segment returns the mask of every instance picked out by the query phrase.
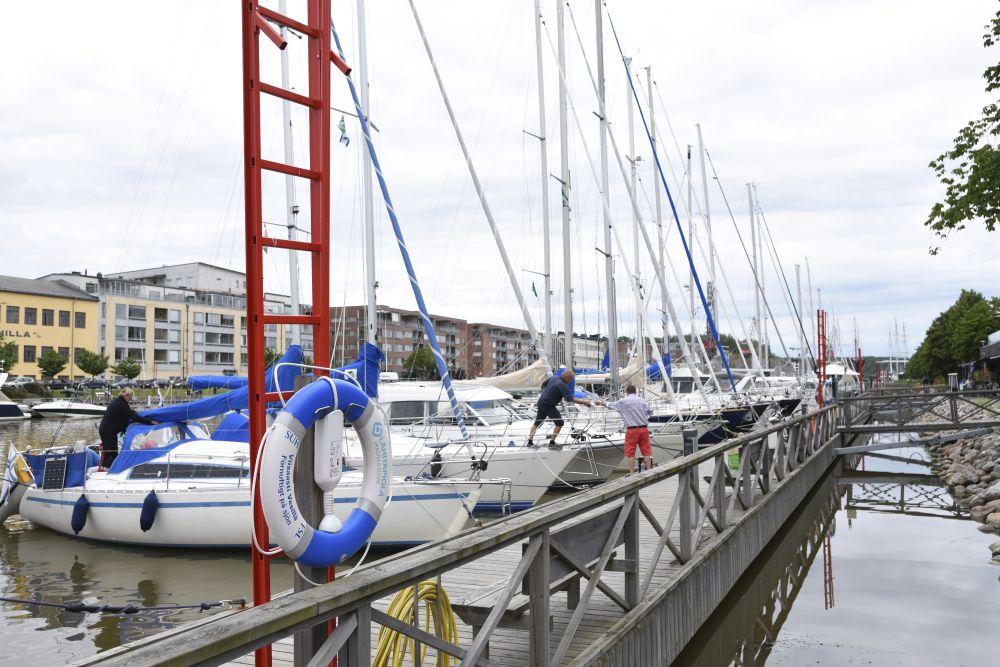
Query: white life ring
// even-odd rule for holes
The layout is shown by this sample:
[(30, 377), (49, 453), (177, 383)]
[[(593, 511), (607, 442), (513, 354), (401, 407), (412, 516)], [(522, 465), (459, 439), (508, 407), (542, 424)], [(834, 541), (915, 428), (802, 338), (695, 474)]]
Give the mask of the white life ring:
[[(293, 395), (276, 418), (264, 439), (260, 464), (260, 500), (272, 540), (278, 544), (290, 558), (310, 567), (324, 567), (343, 562), (366, 544), (374, 529), (390, 496), (391, 456), (387, 424), (373, 402), (358, 386), (343, 380), (322, 377), (317, 381), (302, 388)], [(335, 410), (341, 410), (357, 432), (362, 445), (364, 458), (363, 481), (356, 505), (340, 529), (335, 532), (315, 529), (303, 520), (295, 499), (294, 472), (298, 448), (309, 429), (321, 418)]]

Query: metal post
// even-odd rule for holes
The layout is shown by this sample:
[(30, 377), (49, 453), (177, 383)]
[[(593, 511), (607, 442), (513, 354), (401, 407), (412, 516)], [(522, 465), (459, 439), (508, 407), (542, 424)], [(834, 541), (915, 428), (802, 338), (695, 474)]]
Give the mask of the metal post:
[[(297, 461), (293, 472), (296, 498), (303, 519), (310, 525), (318, 525), (323, 516), (322, 499), (322, 492), (315, 483), (313, 471), (314, 449), (314, 429), (310, 429), (304, 437), (296, 455)], [(319, 623), (296, 633), (294, 637), (294, 666), (301, 667), (307, 665), (327, 637), (326, 623)], [(301, 566), (293, 573), (293, 591), (298, 592), (310, 589), (314, 587), (310, 581), (321, 582), (326, 580), (327, 571), (325, 567), (313, 567)]]
[(543, 298), (544, 310), (544, 346), (550, 359), (555, 359), (555, 348), (552, 337), (552, 296), (551, 273), (550, 229), (548, 180), (549, 176), (547, 153), (547, 118), (545, 104), (543, 54), (542, 45), (540, 0), (534, 0), (535, 20), (536, 58), (539, 116), (538, 136), (540, 147), (541, 173), (541, 192), (544, 252), (543, 263), (544, 294)]
[(757, 339), (758, 357), (766, 368), (766, 362), (763, 361), (765, 353), (762, 346), (763, 341), (762, 330), (760, 291), (760, 281), (758, 269), (756, 223), (754, 213), (754, 204), (751, 184), (747, 183), (752, 259), (754, 284), (756, 337)]
[(709, 200), (709, 188), (706, 167), (706, 156), (700, 124), (696, 124), (703, 186), (703, 199), (705, 226), (709, 244), (709, 257), (710, 279), (711, 286), (709, 290), (710, 302), (713, 318), (718, 322), (718, 307), (716, 301), (716, 256), (713, 236)]
[[(658, 268), (662, 307), (661, 308), (661, 322), (663, 349), (666, 354), (670, 352), (666, 305), (668, 299), (666, 283), (664, 278), (665, 262), (664, 253), (665, 249), (661, 202), (660, 181), (657, 177), (656, 159), (651, 160), (652, 178), (654, 185), (654, 201), (657, 230), (658, 252)], [(651, 67), (646, 67), (649, 114), (649, 121), (652, 152), (655, 153), (657, 148), (657, 139), (655, 122), (651, 73)], [(670, 379), (664, 376), (663, 380), (669, 387)]]
[[(644, 328), (644, 304), (641, 290), (642, 290), (640, 255), (639, 230), (640, 220), (638, 215), (633, 211), (632, 219), (633, 223), (633, 245), (634, 279), (637, 286), (636, 295), (636, 344), (638, 348), (637, 352), (642, 362), (642, 366), (646, 367), (646, 347), (643, 334)], [(627, 121), (629, 146), (627, 158), (630, 164), (629, 176), (631, 192), (635, 194), (637, 185), (637, 157), (635, 151), (634, 120), (633, 106), (634, 102), (633, 96), (629, 94)], [(626, 74), (630, 83), (632, 78), (631, 58), (626, 58)]]
[[(291, 175), (285, 175), (287, 239), (294, 241), (297, 237), (297, 223), (298, 207), (296, 202), (295, 177)], [(300, 296), (298, 276), (298, 256), (296, 251), (288, 251), (290, 303), (291, 309), (293, 315), (300, 315)], [(287, 100), (281, 100), (282, 111), (284, 158), (286, 164), (294, 164), (294, 149), (290, 108), (292, 104)], [(288, 50), (283, 48), (280, 53), (281, 87), (287, 90), (291, 90), (289, 73)], [(299, 325), (291, 324), (290, 329), (292, 344), (301, 344)], [(279, 0), (278, 12), (286, 16), (286, 0)], [(285, 26), (279, 26), (279, 34), (285, 39), (287, 31)]]
[[(568, 101), (566, 84), (561, 76), (559, 88), (560, 173), (561, 189), (563, 255), (564, 341), (564, 355), (563, 362), (566, 368), (573, 368), (573, 345), (571, 235), (570, 204), (571, 177), (569, 164), (568, 143)], [(560, 68), (564, 67), (566, 61), (564, 11), (562, 0), (556, 0), (558, 60)], [(614, 355), (612, 351), (612, 369), (614, 369)]]
[[(371, 158), (367, 150), (361, 150), (362, 158), (362, 194), (365, 245), (366, 293), (366, 342), (376, 345), (378, 336), (377, 319), (377, 298), (376, 293), (377, 285), (375, 269), (374, 212)], [(358, 60), (358, 81), (361, 112), (370, 122), (370, 117), (366, 23), (365, 16), (365, 0), (357, 0)]]
[[(688, 228), (688, 235), (689, 243), (692, 249), (695, 245), (695, 234), (693, 202), (692, 146), (687, 144), (687, 152), (686, 171), (688, 179), (687, 198)], [(696, 344), (697, 334), (695, 319), (695, 271), (693, 262), (690, 262), (689, 271), (689, 296), (690, 328), (690, 338), (692, 346)], [(699, 339), (697, 344), (701, 344)], [(710, 367), (706, 370), (711, 371)]]

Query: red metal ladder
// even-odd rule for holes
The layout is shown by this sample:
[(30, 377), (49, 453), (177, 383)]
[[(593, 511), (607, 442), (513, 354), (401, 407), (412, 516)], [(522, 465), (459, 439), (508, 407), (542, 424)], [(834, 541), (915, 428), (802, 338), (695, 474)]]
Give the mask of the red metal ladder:
[[(303, 23), (260, 5), (257, 0), (243, 0), (242, 12), (245, 203), (245, 236), (250, 454), (251, 470), (257, 470), (260, 443), (266, 428), (266, 404), (280, 399), (277, 394), (265, 392), (264, 334), (266, 324), (312, 326), (314, 365), (321, 368), (330, 366), (329, 285), (330, 251), (330, 147), (331, 61), (346, 75), (351, 71), (331, 50), (331, 0), (307, 0), (307, 22)], [(309, 180), (310, 241), (303, 241), (267, 237), (263, 234), (261, 181), (264, 170)], [(309, 253), (311, 260), (311, 314), (273, 314), (264, 312), (263, 250), (268, 247)], [(308, 109), (309, 160), (306, 168), (263, 159), (261, 152), (261, 93), (300, 105)], [(305, 36), (308, 58), (308, 95), (302, 95), (260, 80), (260, 34), (264, 35), (280, 50), (288, 45), (274, 25), (284, 27)], [(271, 600), (269, 558), (254, 548), (252, 554), (253, 604), (258, 605)], [(266, 548), (269, 543), (267, 527), (259, 503), (255, 502), (253, 521), (258, 542)], [(271, 664), (271, 646), (256, 650), (255, 663), (259, 666)]]

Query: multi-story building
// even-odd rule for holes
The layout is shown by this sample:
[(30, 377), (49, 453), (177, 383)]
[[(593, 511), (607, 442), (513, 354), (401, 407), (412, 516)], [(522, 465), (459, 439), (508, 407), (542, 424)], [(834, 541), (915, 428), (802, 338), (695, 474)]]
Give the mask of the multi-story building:
[(97, 296), (65, 282), (0, 276), (0, 333), (6, 342), (14, 341), (17, 346), (17, 360), (12, 368), (3, 369), (10, 373), (41, 380), (41, 372), (36, 363), (38, 358), (49, 351), (57, 351), (67, 362), (67, 366), (57, 377), (64, 379), (82, 379), (85, 375), (74, 364), (81, 350), (98, 351), (99, 301)]
[[(594, 334), (588, 335), (572, 334), (574, 367), (595, 369), (600, 368), (607, 346), (607, 338)], [(563, 365), (565, 358), (565, 332), (558, 332), (554, 338), (555, 358), (553, 362), (556, 366)], [(619, 343), (620, 359), (626, 359), (621, 354), (622, 347)]]
[[(245, 374), (247, 365), (245, 281), (236, 277), (244, 274), (219, 267), (197, 263), (146, 271), (134, 271), (112, 277), (77, 272), (45, 275), (41, 280), (70, 285), (99, 301), (96, 349), (107, 355), (112, 363), (128, 357), (138, 361), (142, 369), (139, 379), (197, 374)], [(265, 324), (265, 346), (282, 352), (291, 340), (289, 328)], [(201, 285), (222, 284), (227, 291), (197, 289), (178, 284), (187, 273), (172, 275), (163, 270), (191, 266), (192, 280)], [(265, 294), (265, 310), (272, 313), (290, 312), (289, 298), (283, 295)], [(300, 336), (305, 355), (312, 356), (312, 334), (307, 328), (302, 328)], [(213, 280), (213, 271), (218, 274), (219, 280)]]
[(467, 328), (467, 338), (468, 342), (466, 367), (469, 377), (486, 377), (510, 372), (524, 368), (539, 359), (528, 330), (486, 323), (468, 323)]
[[(377, 334), (380, 348), (386, 357), (383, 370), (405, 374), (404, 361), (417, 349), (426, 343), (425, 333), (419, 312), (378, 305), (377, 310)], [(366, 340), (365, 323), (366, 305), (331, 307), (331, 335), (334, 365), (345, 365), (357, 359), (360, 347)], [(460, 378), (466, 373), (467, 325), (465, 320), (445, 316), (431, 315), (440, 347), (450, 371)]]

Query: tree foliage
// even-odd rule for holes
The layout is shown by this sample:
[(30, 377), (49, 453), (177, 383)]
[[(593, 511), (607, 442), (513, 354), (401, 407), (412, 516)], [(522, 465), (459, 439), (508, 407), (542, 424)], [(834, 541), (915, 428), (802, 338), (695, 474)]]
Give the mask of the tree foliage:
[(264, 355), (265, 367), (271, 366), (277, 362), (282, 355), (273, 347), (266, 347), (264, 351)]
[(141, 371), (141, 366), (138, 361), (130, 357), (125, 357), (112, 366), (112, 370), (115, 374), (131, 380), (138, 376)]
[[(1000, 148), (996, 145), (1000, 131), (1000, 103), (994, 101), (983, 108), (981, 117), (970, 122), (958, 132), (952, 149), (942, 154), (929, 165), (938, 179), (946, 188), (944, 200), (934, 205), (925, 223), (942, 241), (951, 231), (964, 229), (968, 221), (981, 220), (989, 232), (995, 230), (1000, 213)], [(986, 92), (994, 96), (1000, 88), (1000, 63), (987, 68), (982, 75), (986, 81)], [(983, 46), (990, 48), (1000, 41), (1000, 11), (986, 27)], [(933, 247), (930, 252), (935, 255), (940, 248)]]
[(108, 356), (102, 355), (96, 352), (84, 349), (79, 352), (76, 362), (76, 366), (87, 375), (94, 376), (100, 375), (108, 368), (109, 362)]
[(954, 304), (935, 319), (928, 329), (924, 339), (907, 364), (906, 375), (912, 379), (928, 381), (943, 380), (949, 373), (958, 371), (961, 365), (978, 359), (982, 342), (991, 333), (997, 329), (996, 315), (1000, 310), (1000, 298), (986, 299), (980, 292), (964, 289)]
[(18, 361), (18, 347), (16, 342), (12, 341), (5, 341), (1, 333), (0, 336), (0, 371), (11, 372)]
[(407, 373), (407, 377), (414, 379), (431, 380), (440, 378), (432, 351), (427, 346), (420, 346), (404, 360), (403, 365)]
[(49, 350), (37, 358), (36, 362), (43, 376), (47, 378), (53, 378), (65, 369), (67, 364), (67, 360), (55, 350)]

